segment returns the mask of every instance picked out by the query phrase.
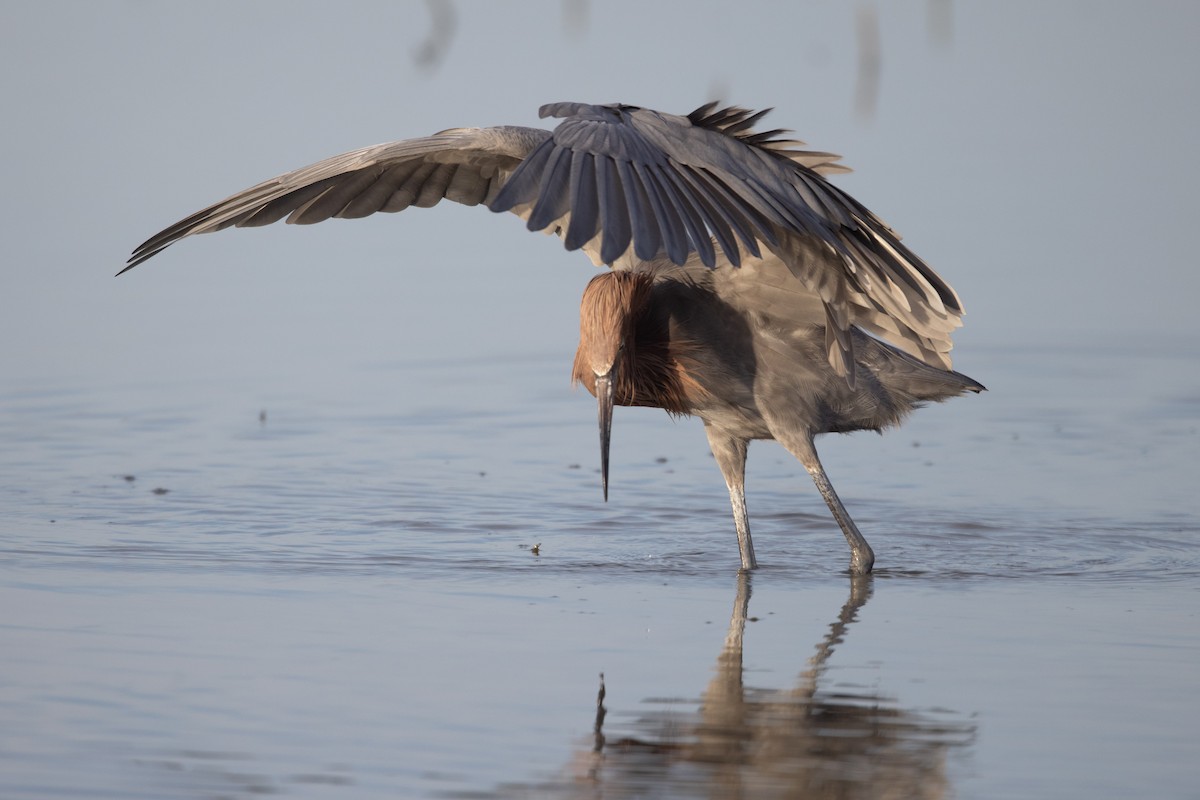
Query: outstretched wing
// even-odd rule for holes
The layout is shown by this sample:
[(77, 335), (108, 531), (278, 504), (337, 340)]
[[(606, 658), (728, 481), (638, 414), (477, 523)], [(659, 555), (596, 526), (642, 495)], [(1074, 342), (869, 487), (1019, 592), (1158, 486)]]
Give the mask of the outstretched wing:
[(551, 134), (541, 129), (502, 126), (482, 129), (452, 129), (427, 137), (382, 144), (342, 154), (265, 181), (204, 209), (159, 232), (135, 249), (122, 273), (143, 262), (184, 237), (234, 227), (264, 226), (286, 217), (289, 223), (310, 224), (336, 217), (359, 218), (378, 212), (398, 212), (411, 206), (428, 207), (446, 199), (468, 205), (486, 203), (493, 199), (509, 175), (533, 149)]
[(899, 242), (899, 237), (872, 213), (821, 176), (843, 170), (834, 155), (798, 149), (801, 143), (780, 138), (781, 131), (754, 132), (752, 126), (766, 113), (709, 104), (683, 118), (633, 106), (562, 103), (543, 106), (540, 115), (565, 118), (553, 131), (515, 127), (447, 130), (433, 136), (379, 145), (333, 157), (254, 186), (170, 226), (135, 249), (123, 273), (184, 237), (230, 227), (265, 225), (282, 219), (299, 224), (435, 205), (443, 199), (513, 212), (526, 219), (529, 229), (559, 233), (568, 249), (584, 249), (594, 261), (622, 268), (665, 258), (680, 266), (694, 256), (707, 265), (780, 262), (797, 282), (794, 289), (816, 295), (824, 306), (830, 361), (839, 372), (853, 381), (851, 326), (860, 325), (937, 366), (949, 366), (950, 332), (959, 325), (963, 307), (949, 285)]

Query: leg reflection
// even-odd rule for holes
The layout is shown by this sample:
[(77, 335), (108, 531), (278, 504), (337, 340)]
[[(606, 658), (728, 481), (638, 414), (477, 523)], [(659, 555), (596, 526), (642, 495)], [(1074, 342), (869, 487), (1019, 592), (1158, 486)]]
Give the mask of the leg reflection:
[(904, 709), (874, 688), (842, 683), (830, 688), (830, 660), (873, 593), (871, 575), (852, 577), (849, 595), (792, 688), (762, 689), (744, 686), (743, 656), (751, 593), (751, 574), (739, 573), (729, 628), (711, 680), (693, 711), (681, 711), (676, 707), (645, 714), (619, 736), (601, 734), (602, 713), (597, 716), (596, 747), (586, 781), (588, 791), (610, 799), (647, 795), (722, 798), (760, 797), (851, 798), (935, 798), (950, 793), (945, 766), (948, 750), (972, 742), (975, 727), (952, 714), (933, 714)]

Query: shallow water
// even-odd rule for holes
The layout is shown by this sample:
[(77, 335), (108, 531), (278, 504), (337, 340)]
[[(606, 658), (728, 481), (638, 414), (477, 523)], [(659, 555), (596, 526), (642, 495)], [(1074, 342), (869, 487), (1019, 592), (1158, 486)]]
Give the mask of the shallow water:
[(1193, 350), (975, 348), (958, 363), (991, 391), (918, 412), (900, 431), (827, 438), (818, 444), (833, 481), (878, 554), (876, 576), (851, 583), (844, 541), (800, 466), (772, 442), (751, 448), (749, 510), (762, 569), (742, 583), (725, 491), (696, 420), (671, 423), (660, 411), (618, 409), (610, 503), (600, 500), (593, 400), (564, 386), (569, 353), (517, 360), (335, 365), (308, 381), (227, 375), (115, 383), (82, 376), (0, 383), (0, 718), (0, 797), (527, 797), (1199, 797), (1199, 531), (1200, 359)]

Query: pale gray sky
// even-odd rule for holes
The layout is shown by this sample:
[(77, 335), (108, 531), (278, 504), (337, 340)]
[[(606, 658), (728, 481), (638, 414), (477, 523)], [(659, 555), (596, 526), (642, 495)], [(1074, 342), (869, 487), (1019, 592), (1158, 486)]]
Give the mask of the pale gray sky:
[[(955, 363), (969, 373), (971, 346), (1060, 339), (1108, 343), (1126, 332), (1148, 347), (1159, 337), (1196, 337), (1192, 317), (1200, 282), (1193, 245), (1200, 167), (1195, 141), (1200, 125), (1200, 7), (1188, 2), (896, 2), (652, 3), (642, 0), (590, 2), (584, 26), (567, 25), (560, 0), (511, 4), (456, 1), (457, 27), (437, 68), (419, 68), (414, 58), (431, 25), (427, 5), (419, 2), (130, 2), (8, 3), (0, 14), (5, 260), (0, 296), (0, 376), (11, 388), (42, 376), (151, 377), (199, 370), (316, 369), (330, 361), (573, 351), (578, 297), (593, 268), (582, 254), (567, 254), (555, 240), (528, 234), (515, 217), (449, 205), (362, 220), (232, 231), (188, 240), (120, 279), (113, 279), (132, 247), (165, 225), (261, 179), (345, 150), (456, 126), (537, 123), (537, 107), (546, 101), (628, 102), (683, 114), (714, 96), (749, 107), (775, 106), (770, 123), (791, 128), (812, 146), (841, 153), (856, 172), (835, 180), (904, 234), (906, 242), (954, 284), (969, 310)], [(856, 8), (878, 11), (882, 64), (877, 109), (869, 119), (855, 112)], [(949, 39), (939, 36), (930, 14), (937, 8), (951, 9)]]

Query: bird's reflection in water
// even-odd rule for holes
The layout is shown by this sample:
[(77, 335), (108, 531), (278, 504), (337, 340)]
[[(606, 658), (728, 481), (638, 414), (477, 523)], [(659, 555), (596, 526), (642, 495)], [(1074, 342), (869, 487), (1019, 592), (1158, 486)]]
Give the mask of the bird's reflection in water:
[(739, 576), (730, 627), (711, 681), (694, 711), (665, 710), (644, 715), (622, 732), (606, 734), (603, 677), (597, 705), (594, 746), (573, 763), (571, 781), (539, 786), (538, 796), (625, 798), (632, 797), (777, 798), (938, 798), (951, 794), (945, 767), (949, 750), (971, 744), (976, 727), (958, 716), (901, 709), (894, 700), (869, 687), (821, 686), (829, 659), (873, 591), (870, 576), (853, 578), (849, 596), (793, 688), (782, 690), (746, 688), (743, 679), (743, 643), (750, 597), (750, 575), (744, 572)]

